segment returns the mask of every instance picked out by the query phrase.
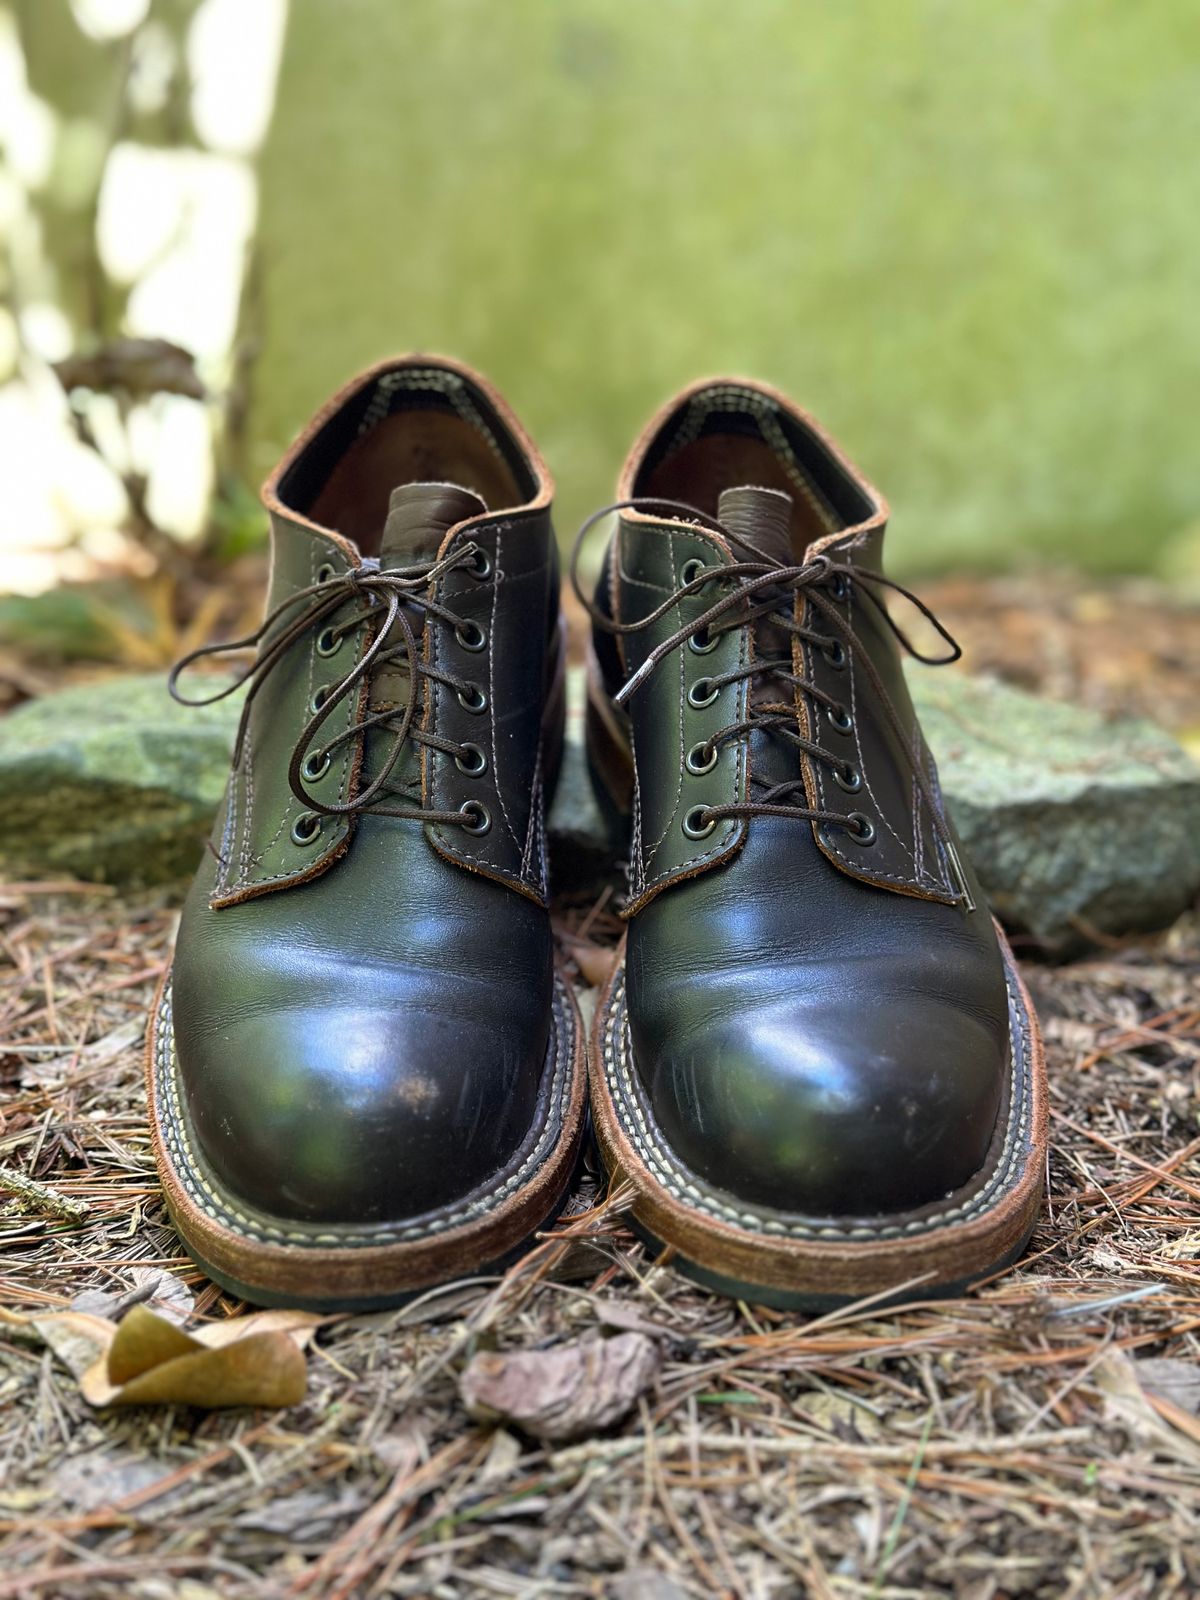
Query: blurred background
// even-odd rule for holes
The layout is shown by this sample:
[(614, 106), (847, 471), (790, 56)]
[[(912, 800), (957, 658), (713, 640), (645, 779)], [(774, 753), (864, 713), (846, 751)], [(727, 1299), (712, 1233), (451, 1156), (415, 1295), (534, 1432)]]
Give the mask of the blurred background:
[(448, 351), (484, 368), (533, 430), (558, 480), (561, 536), (610, 494), (619, 462), (648, 413), (676, 386), (707, 371), (753, 373), (789, 389), (833, 431), (893, 503), (892, 567), (962, 585), (999, 573), (1009, 612), (1067, 574), (1072, 618), (1111, 604), (1110, 576), (1136, 574), (1173, 600), (1200, 592), (1200, 462), (1193, 415), (1200, 388), (1200, 9), (1174, 0), (861, 1), (713, 0), (143, 0), (0, 0), (0, 678), (19, 699), (59, 666), (86, 657), (152, 668), (258, 602), (264, 532), (256, 486), (310, 411), (357, 366), (408, 347)]

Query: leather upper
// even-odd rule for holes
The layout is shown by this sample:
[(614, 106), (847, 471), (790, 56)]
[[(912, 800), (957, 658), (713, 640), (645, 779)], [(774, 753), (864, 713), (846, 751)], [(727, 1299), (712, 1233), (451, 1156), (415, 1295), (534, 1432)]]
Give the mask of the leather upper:
[[(747, 557), (704, 521), (767, 490), (787, 499), (780, 568), (826, 556), (833, 568), (794, 596), (792, 621), (831, 644), (790, 638), (794, 686), (735, 677), (706, 705), (711, 679), (776, 653), (789, 636), (769, 619), (694, 636), (668, 652), (625, 698), (634, 771), (626, 977), (632, 1056), (662, 1137), (699, 1178), (741, 1199), (819, 1216), (871, 1216), (924, 1206), (969, 1180), (984, 1162), (1003, 1096), (1009, 1057), (1007, 988), (996, 933), (948, 818), (904, 682), (897, 641), (879, 606), (885, 503), (806, 416), (765, 385), (724, 381), (696, 386), (661, 411), (632, 453), (618, 497), (665, 497), (694, 506), (701, 515), (641, 506), (621, 512), (598, 595), (599, 606), (624, 628), (647, 618), (686, 583), (697, 559), (714, 568)], [(610, 696), (627, 686), (654, 651), (706, 610), (720, 589), (681, 597), (659, 620), (614, 637), (599, 627), (595, 642)], [(828, 760), (769, 731), (750, 730), (709, 747), (713, 734), (791, 696), (793, 733), (828, 753)], [(789, 782), (799, 791), (787, 804), (827, 814), (822, 820), (753, 814), (754, 804)], [(733, 807), (700, 839), (708, 807)], [(871, 826), (837, 824), (855, 813)]]
[[(182, 914), (173, 971), (175, 1041), (187, 1116), (216, 1181), (245, 1204), (304, 1223), (376, 1222), (421, 1215), (471, 1191), (515, 1156), (529, 1133), (546, 1063), (554, 985), (543, 828), (546, 780), (561, 743), (558, 577), (548, 474), (519, 426), (481, 379), (452, 363), (412, 357), (373, 369), (336, 396), (292, 449), (264, 490), (272, 526), (269, 611), (295, 599), (261, 643), (259, 666), (294, 618), (329, 594), (343, 598), (260, 673), (221, 815)], [(288, 776), (300, 738), (331, 685), (341, 684), (380, 633), (393, 590), (376, 583), (436, 565), (409, 608), (418, 662), (392, 655), (348, 693), (311, 737), (301, 796)], [(374, 803), (337, 815), (313, 805), (353, 806), (385, 768), (409, 694), (418, 693), (420, 742), (410, 739)], [(433, 813), (438, 820), (383, 814), (388, 808)], [(467, 806), (473, 829), (448, 822)]]

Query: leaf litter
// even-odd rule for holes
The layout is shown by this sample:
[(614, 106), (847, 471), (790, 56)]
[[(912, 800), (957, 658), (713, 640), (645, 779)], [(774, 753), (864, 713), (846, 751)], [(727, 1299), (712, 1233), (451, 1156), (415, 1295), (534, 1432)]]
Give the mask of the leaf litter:
[[(591, 1173), (560, 1223), (506, 1274), (449, 1285), (394, 1311), (324, 1321), (308, 1331), (306, 1388), (288, 1407), (201, 1410), (188, 1399), (129, 1407), (89, 1405), (76, 1378), (116, 1343), (112, 1328), (153, 1318), (167, 1360), (125, 1381), (214, 1354), (207, 1331), (256, 1314), (206, 1280), (182, 1252), (160, 1199), (146, 1129), (138, 1035), (170, 942), (174, 906), (162, 895), (122, 899), (83, 884), (0, 889), (0, 1165), (87, 1209), (81, 1221), (47, 1206), (0, 1210), (0, 1600), (152, 1600), (263, 1597), (654, 1596), (869, 1600), (1191, 1596), (1200, 1591), (1200, 930), (1193, 916), (1161, 938), (1056, 968), (1025, 965), (1046, 1032), (1052, 1112), (1048, 1199), (1024, 1262), (966, 1297), (802, 1318), (714, 1297), (649, 1257), (625, 1225), (626, 1192), (603, 1197)], [(463, 1405), (465, 1374), (577, 1365), (632, 1334), (655, 1351), (623, 1417), (596, 1406), (570, 1440), (550, 1437), (510, 1405), (481, 1423)], [(595, 976), (620, 929), (609, 895), (577, 894), (556, 909)], [(68, 1318), (56, 1354), (27, 1322)], [(596, 1400), (582, 1381), (564, 1388), (585, 1409)]]

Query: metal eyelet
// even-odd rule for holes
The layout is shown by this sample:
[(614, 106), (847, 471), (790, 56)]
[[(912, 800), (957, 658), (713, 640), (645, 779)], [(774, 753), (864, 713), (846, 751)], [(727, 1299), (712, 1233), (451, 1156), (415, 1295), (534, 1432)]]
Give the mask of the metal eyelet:
[(318, 782), (331, 768), (331, 756), (327, 751), (322, 755), (313, 752), (306, 756), (301, 766), (301, 775), (308, 782)]
[(465, 819), (460, 825), (464, 831), (474, 836), (484, 836), (491, 828), (491, 815), (487, 808), (479, 802), (472, 800), (464, 803), (460, 810), (460, 815)]
[(336, 568), (330, 563), (323, 563), (318, 569), (316, 575), (316, 582), (319, 584), (325, 584), (333, 580), (336, 574)]
[(846, 650), (840, 640), (832, 639), (822, 646), (822, 652), (830, 666), (835, 670), (842, 670), (846, 666), (847, 658)]
[(704, 569), (706, 565), (703, 559), (692, 557), (685, 562), (680, 570), (680, 585), (685, 587), (694, 581)]
[(714, 687), (710, 678), (702, 677), (695, 681), (689, 689), (687, 697), (689, 705), (697, 709), (701, 709), (711, 705), (716, 701), (720, 692), (719, 687)]
[(872, 845), (875, 841), (877, 836), (875, 827), (870, 818), (861, 813), (850, 813), (846, 819), (846, 831), (854, 842), (864, 847)]
[(476, 622), (469, 620), (454, 629), (455, 639), (462, 648), (473, 653), (483, 650), (486, 640), (486, 636), (482, 627)]
[[(691, 651), (698, 655), (707, 654), (714, 650), (719, 642), (720, 634), (714, 634), (706, 627), (696, 634), (689, 635), (688, 646)], [(704, 637), (701, 643), (701, 633)]]
[(843, 601), (849, 598), (851, 591), (850, 580), (841, 572), (832, 574), (829, 584), (830, 593), (835, 600)]
[(848, 734), (852, 732), (854, 724), (852, 715), (845, 706), (827, 707), (827, 717), (832, 727), (841, 734)]
[(317, 688), (310, 700), (310, 710), (314, 715), (321, 710), (332, 692), (329, 685), (322, 685)]
[(464, 743), (461, 747), (461, 753), (454, 757), (454, 762), (458, 770), (471, 777), (481, 776), (487, 769), (487, 757), (480, 747), (472, 743)]
[(325, 627), (318, 636), (316, 643), (316, 651), (319, 656), (327, 658), (336, 654), (341, 647), (343, 636), (332, 627)]
[(694, 745), (688, 752), (685, 759), (685, 765), (688, 772), (697, 776), (702, 775), (712, 770), (718, 759), (719, 751), (707, 742), (703, 741)]
[(688, 811), (682, 821), (683, 832), (689, 838), (697, 840), (705, 838), (715, 829), (717, 819), (709, 814), (707, 822), (700, 820), (708, 814), (709, 808), (705, 806), (695, 806)]
[(480, 686), (470, 683), (465, 690), (456, 690), (456, 696), (460, 705), (469, 712), (476, 714), (484, 712), (488, 704), (487, 696)]
[(316, 812), (304, 811), (296, 818), (291, 830), (291, 837), (294, 843), (300, 846), (308, 846), (315, 842), (322, 830), (323, 820)]
[(477, 547), (466, 570), (474, 577), (481, 580), (490, 576), (492, 571), (492, 563), (488, 554), (482, 547)]
[(832, 774), (839, 787), (848, 793), (857, 793), (862, 787), (863, 780), (861, 772), (851, 764), (846, 763), (832, 769)]

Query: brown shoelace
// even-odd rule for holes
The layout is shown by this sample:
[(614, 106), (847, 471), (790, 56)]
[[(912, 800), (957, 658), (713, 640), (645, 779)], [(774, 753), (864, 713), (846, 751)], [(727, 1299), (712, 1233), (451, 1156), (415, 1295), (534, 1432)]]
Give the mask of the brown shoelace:
[[(836, 605), (856, 586), (908, 654), (925, 665), (947, 665), (962, 657), (958, 643), (919, 596), (883, 574), (837, 562), (822, 553), (800, 564), (782, 564), (716, 518), (682, 501), (636, 496), (601, 508), (581, 525), (572, 548), (569, 569), (573, 592), (598, 628), (614, 636), (635, 634), (652, 626), (681, 601), (714, 584), (731, 586), (709, 608), (654, 647), (614, 698), (623, 707), (667, 656), (693, 638), (707, 644), (720, 633), (750, 627), (753, 646), (760, 621), (812, 645), (840, 664), (855, 655), (902, 744), (907, 741), (904, 726), (875, 665)], [(655, 515), (670, 513), (717, 533), (746, 558), (724, 565), (696, 565), (692, 576), (650, 614), (635, 623), (617, 623), (584, 595), (578, 574), (579, 555), (588, 533), (601, 519), (627, 508)], [(720, 745), (760, 731), (789, 743), (801, 753), (829, 767), (841, 787), (854, 793), (862, 780), (856, 770), (801, 732), (795, 704), (751, 699), (745, 717), (724, 727), (688, 755), (699, 759), (695, 771), (704, 771), (715, 762)], [(843, 814), (791, 802), (797, 794), (807, 798), (804, 776), (773, 784), (755, 780), (758, 797), (741, 802), (695, 808), (694, 836), (704, 836), (724, 817), (777, 816), (844, 829), (865, 844), (875, 839), (873, 823), (860, 813)], [(748, 666), (696, 681), (692, 690), (714, 694), (727, 685), (746, 680), (756, 686), (770, 678), (811, 699), (845, 732), (851, 725), (849, 710), (812, 681), (794, 672), (792, 658), (758, 654), (752, 647)], [(948, 646), (947, 654), (931, 657), (916, 647), (892, 616), (880, 595), (886, 589), (901, 595), (916, 608)], [(957, 851), (929, 777), (919, 764), (914, 764), (914, 775), (959, 884), (959, 903), (969, 910), (975, 909)], [(829, 631), (798, 623), (794, 615), (794, 596), (801, 593)]]
[[(432, 586), (448, 571), (466, 566), (483, 576), (484, 551), (469, 542), (445, 558), (387, 570), (371, 559), (341, 575), (327, 567), (318, 582), (299, 590), (272, 610), (255, 632), (242, 639), (199, 647), (174, 664), (167, 682), (171, 695), (182, 704), (199, 707), (221, 700), (248, 683), (234, 748), (234, 767), (240, 764), (253, 700), (272, 670), (303, 635), (319, 627), (318, 649), (332, 656), (343, 638), (353, 634), (364, 622), (379, 618), (359, 659), (344, 676), (313, 700), (313, 714), (300, 732), (289, 762), (288, 779), (293, 792), (315, 817), (368, 813), (464, 827), (469, 832), (486, 832), (487, 812), (476, 802), (467, 802), (460, 811), (440, 811), (413, 805), (381, 805), (374, 802), (388, 790), (388, 782), (408, 742), (448, 753), (474, 775), (481, 771), (478, 747), (455, 743), (417, 726), (416, 718), (424, 703), (423, 682), (436, 681), (455, 692), (464, 706), (479, 713), (487, 709), (487, 696), (481, 686), (434, 667), (423, 659), (409, 611), (413, 610), (472, 639), (471, 648), (481, 648), (485, 637), (476, 623), (460, 617), (432, 597)], [(369, 785), (343, 803), (323, 802), (305, 786), (321, 777), (338, 748), (376, 728), (386, 728), (394, 735), (381, 768)], [(369, 712), (345, 730), (321, 744), (320, 731), (338, 706), (380, 667), (402, 661), (408, 667), (409, 691), (402, 712), (396, 706)], [(187, 698), (178, 687), (179, 677), (196, 661), (256, 649), (256, 660), (227, 687), (201, 698)], [(334, 615), (352, 598), (365, 602), (353, 613), (333, 622)]]

